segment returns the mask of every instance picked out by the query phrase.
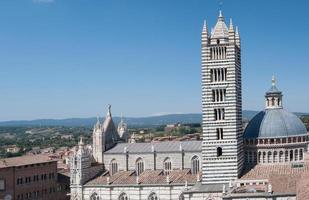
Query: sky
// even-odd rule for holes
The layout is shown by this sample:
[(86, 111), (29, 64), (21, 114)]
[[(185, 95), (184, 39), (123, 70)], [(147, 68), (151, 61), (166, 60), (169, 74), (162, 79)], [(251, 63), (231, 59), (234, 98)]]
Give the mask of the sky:
[(220, 8), (227, 22), (232, 17), (234, 25), (239, 27), (242, 44), (242, 61), (243, 109), (252, 110), (264, 110), (264, 94), (271, 86), (271, 76), (276, 75), (278, 88), (283, 91), (284, 97), (283, 101), (285, 109), (295, 112), (309, 112), (309, 22), (309, 1), (275, 0), (246, 1), (242, 0), (224, 1), (222, 6), (218, 0), (67, 0), (0, 0), (0, 121), (9, 120), (53, 118), (89, 117), (98, 115), (102, 116), (106, 115), (107, 105), (111, 103), (114, 116), (122, 115), (133, 117), (177, 113), (201, 113), (201, 82), (200, 39), (203, 22), (206, 18), (209, 30), (215, 25)]

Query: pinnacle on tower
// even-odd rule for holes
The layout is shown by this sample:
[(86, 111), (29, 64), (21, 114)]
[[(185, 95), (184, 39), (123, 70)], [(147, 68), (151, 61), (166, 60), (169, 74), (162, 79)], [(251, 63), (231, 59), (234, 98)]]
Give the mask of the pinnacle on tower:
[(240, 46), (240, 37), (238, 28), (236, 25), (235, 36), (236, 44), (237, 44), (239, 48)]
[(208, 32), (206, 20), (204, 20), (204, 22), (202, 32), (202, 45), (207, 45), (208, 41)]
[(207, 34), (208, 33), (207, 24), (206, 20), (204, 20), (202, 32)]
[(235, 33), (236, 37), (240, 38), (239, 37), (239, 33), (238, 26), (236, 26), (236, 30)]
[(233, 28), (232, 18), (230, 18), (229, 31), (230, 33), (231, 31), (234, 32), (234, 26)]

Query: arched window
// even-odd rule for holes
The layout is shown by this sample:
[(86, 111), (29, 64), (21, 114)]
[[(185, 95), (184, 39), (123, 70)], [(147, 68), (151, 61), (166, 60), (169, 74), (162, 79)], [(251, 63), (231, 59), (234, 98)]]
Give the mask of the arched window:
[(100, 200), (100, 198), (98, 194), (97, 193), (93, 193), (90, 198), (90, 200)]
[(128, 200), (128, 197), (126, 193), (122, 193), (121, 195), (120, 193), (119, 200)]
[(143, 171), (144, 173), (144, 163), (142, 159), (143, 158), (138, 158), (136, 162), (136, 171), (137, 175), (140, 175)]
[(199, 173), (200, 169), (200, 163), (199, 158), (198, 156), (194, 156), (191, 160), (191, 170), (192, 174), (196, 174)]
[(118, 164), (116, 160), (114, 159), (113, 159), (110, 164), (110, 171), (111, 175), (113, 175), (118, 172)]
[(298, 149), (296, 149), (295, 152), (294, 160), (297, 161), (298, 159)]
[(273, 160), (274, 164), (276, 162), (278, 162), (278, 153), (279, 152), (275, 151), (273, 153)]
[(148, 197), (148, 200), (158, 200), (158, 198), (156, 194), (155, 193), (151, 193)]
[(299, 152), (299, 160), (303, 160), (303, 149), (300, 149)]
[(179, 200), (185, 200), (184, 195), (182, 194), (179, 195)]
[(279, 154), (279, 162), (284, 162), (284, 155), (283, 151), (280, 151)]
[(219, 147), (217, 149), (217, 157), (223, 156), (222, 155), (222, 149), (223, 148)]
[(248, 163), (252, 163), (252, 152), (250, 150), (248, 153)]
[(290, 150), (290, 161), (293, 161), (293, 150)]
[(163, 163), (164, 173), (165, 174), (167, 175), (171, 173), (170, 172), (172, 171), (172, 163), (170, 159), (171, 158), (166, 158)]
[(288, 153), (289, 155), (288, 151), (285, 151), (285, 162), (286, 162), (290, 161), (288, 159)]
[(272, 102), (272, 106), (275, 106), (275, 99), (273, 97), (271, 100)]

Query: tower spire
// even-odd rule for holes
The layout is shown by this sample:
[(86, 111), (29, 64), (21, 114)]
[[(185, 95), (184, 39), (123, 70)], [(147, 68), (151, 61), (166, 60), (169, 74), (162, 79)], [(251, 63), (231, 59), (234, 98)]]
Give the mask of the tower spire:
[(223, 17), (222, 12), (222, 10), (219, 10), (219, 17)]
[(219, 14), (218, 21), (224, 21), (224, 17), (221, 10), (219, 10)]

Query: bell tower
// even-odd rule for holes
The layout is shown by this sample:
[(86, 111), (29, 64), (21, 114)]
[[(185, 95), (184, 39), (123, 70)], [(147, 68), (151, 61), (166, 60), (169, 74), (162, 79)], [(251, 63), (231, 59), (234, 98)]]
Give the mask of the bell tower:
[(236, 26), (235, 30), (231, 19), (228, 29), (223, 15), (220, 10), (217, 22), (215, 26), (209, 34), (206, 22), (204, 22), (202, 33), (202, 106), (203, 120), (202, 124), (203, 128), (203, 144), (202, 151), (203, 157), (202, 184), (224, 184), (237, 179), (241, 172), (243, 163), (242, 140), (242, 103), (241, 80), (241, 52), (240, 37)]

